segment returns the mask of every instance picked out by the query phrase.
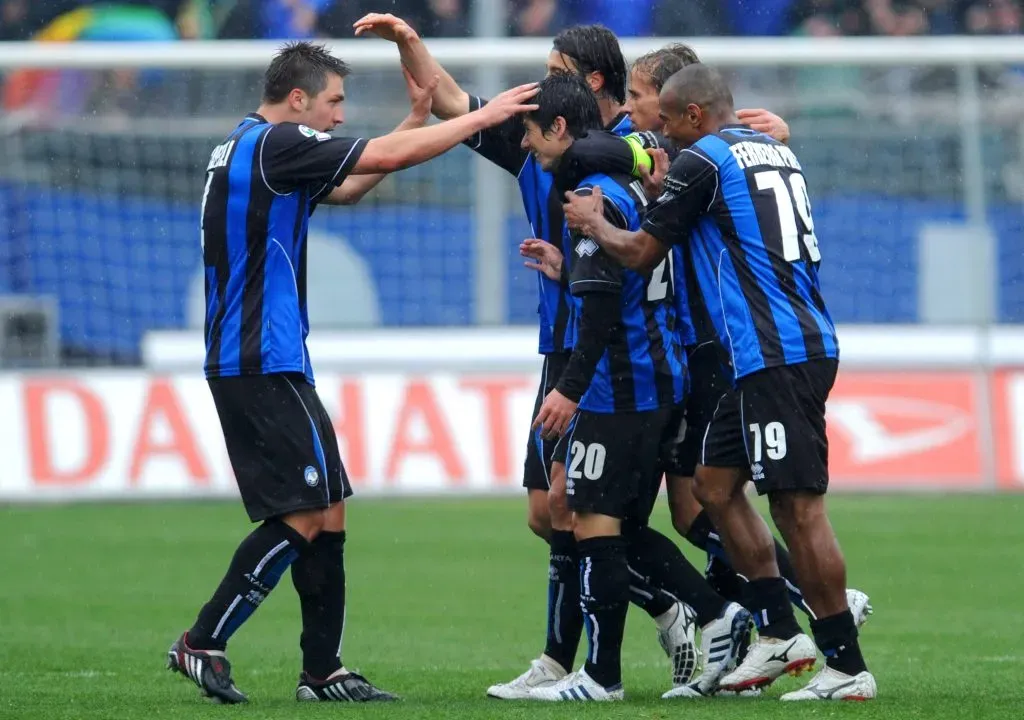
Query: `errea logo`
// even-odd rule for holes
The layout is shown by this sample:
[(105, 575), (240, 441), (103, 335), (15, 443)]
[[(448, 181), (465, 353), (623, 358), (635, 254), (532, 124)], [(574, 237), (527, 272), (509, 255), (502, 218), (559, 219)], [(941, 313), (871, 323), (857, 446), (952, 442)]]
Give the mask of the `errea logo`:
[(755, 463), (750, 466), (751, 471), (752, 479), (755, 482), (765, 479), (764, 469), (761, 463)]
[(598, 251), (599, 247), (591, 238), (587, 237), (580, 241), (577, 245), (575, 249), (576, 254), (580, 257), (588, 256), (592, 256)]

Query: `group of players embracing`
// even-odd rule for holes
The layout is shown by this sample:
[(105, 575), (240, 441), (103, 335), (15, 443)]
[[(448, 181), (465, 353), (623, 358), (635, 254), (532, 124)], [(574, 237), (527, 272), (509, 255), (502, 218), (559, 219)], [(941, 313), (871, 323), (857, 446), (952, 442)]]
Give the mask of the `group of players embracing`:
[[(623, 700), (621, 648), (628, 605), (634, 602), (655, 621), (659, 643), (671, 661), (672, 686), (663, 698), (755, 695), (783, 674), (801, 674), (825, 655), (825, 667), (803, 688), (782, 696), (783, 700), (867, 700), (878, 692), (860, 651), (857, 632), (872, 610), (865, 593), (847, 588), (845, 564), (823, 504), (828, 481), (825, 403), (838, 372), (838, 341), (818, 281), (819, 252), (807, 186), (783, 120), (765, 110), (735, 110), (727, 81), (685, 45), (669, 45), (626, 65), (616, 36), (602, 26), (573, 26), (555, 37), (544, 80), (487, 100), (467, 94), (433, 58), (412, 27), (393, 15), (371, 14), (356, 22), (356, 31), (397, 43), (413, 103), (411, 118), (392, 135), (367, 141), (328, 137), (341, 114), (316, 116), (316, 90), (264, 91), (264, 104), (213, 152), (204, 197), (204, 256), (208, 270), (207, 373), (245, 506), (260, 528), (243, 541), (214, 597), (168, 653), (168, 663), (215, 699), (242, 702), (224, 653), (226, 642), (290, 566), (302, 606), (304, 667), (296, 694), (302, 700), (365, 701), (395, 698), (341, 664), (344, 598), (344, 498), (351, 494), (328, 418), (315, 393), (305, 345), (304, 221), (317, 203), (355, 203), (388, 172), (421, 162), (461, 142), (516, 177), (533, 234), (519, 249), (538, 278), (542, 372), (524, 471), (529, 528), (551, 548), (545, 648), (522, 675), (486, 690), (493, 698), (544, 701)], [(243, 291), (251, 277), (231, 264), (232, 192), (252, 199), (260, 176), (270, 206), (249, 245), (270, 247), (275, 216), (296, 226), (287, 247), (295, 289), (281, 307), (262, 307), (264, 320), (298, 303), (299, 337), (278, 339), (282, 347), (298, 347), (301, 364), (273, 354), (269, 320), (256, 339), (247, 339)], [(648, 525), (664, 478), (674, 528), (709, 557), (704, 574), (691, 565), (675, 542)], [(750, 481), (765, 496), (786, 546), (776, 540), (744, 491)], [(258, 422), (294, 406), (292, 431)], [(233, 274), (243, 317), (240, 331), (229, 326)], [(315, 54), (323, 50), (301, 43), (281, 53)], [(811, 635), (802, 632), (793, 607), (808, 615)], [(447, 122), (419, 130), (428, 112)], [(585, 659), (574, 671), (583, 631), (587, 637)], [(294, 195), (298, 211), (273, 210)]]

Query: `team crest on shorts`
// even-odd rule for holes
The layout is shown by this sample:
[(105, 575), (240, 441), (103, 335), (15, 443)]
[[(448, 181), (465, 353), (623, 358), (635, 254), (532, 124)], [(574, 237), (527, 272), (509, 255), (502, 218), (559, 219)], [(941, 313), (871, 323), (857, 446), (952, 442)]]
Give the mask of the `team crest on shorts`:
[(314, 488), (319, 482), (319, 472), (312, 466), (307, 466), (304, 471), (304, 478), (307, 485)]

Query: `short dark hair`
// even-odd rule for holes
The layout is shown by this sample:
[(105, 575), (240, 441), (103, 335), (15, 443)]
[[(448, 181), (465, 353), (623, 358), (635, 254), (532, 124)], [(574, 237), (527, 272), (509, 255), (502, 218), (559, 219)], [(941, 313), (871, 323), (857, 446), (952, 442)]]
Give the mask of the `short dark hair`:
[(733, 110), (734, 104), (732, 93), (723, 76), (715, 68), (699, 63), (687, 66), (670, 77), (666, 82), (662, 91), (663, 98), (667, 95), (674, 98), (678, 110), (682, 110), (686, 105), (695, 104), (708, 112), (721, 112)]
[(325, 89), (329, 75), (336, 75), (343, 78), (349, 75), (351, 71), (348, 65), (334, 56), (322, 45), (301, 41), (285, 45), (274, 57), (264, 75), (263, 102), (276, 103), (283, 101), (293, 89), (299, 88), (313, 97)]
[(601, 25), (577, 25), (563, 30), (554, 38), (553, 47), (555, 51), (572, 59), (580, 73), (585, 75), (594, 72), (601, 72), (604, 78), (603, 93), (620, 103), (625, 103), (627, 74), (626, 64), (619, 45), (618, 39), (612, 31)]
[(540, 82), (538, 94), (530, 101), (539, 106), (537, 110), (529, 112), (527, 117), (546, 131), (553, 125), (556, 118), (561, 116), (565, 119), (568, 133), (575, 139), (581, 137), (589, 131), (602, 129), (602, 119), (596, 96), (591, 90), (585, 79), (577, 75), (556, 74), (548, 76)]
[(700, 61), (695, 51), (690, 46), (680, 43), (673, 43), (639, 57), (632, 65), (632, 69), (641, 72), (649, 77), (654, 88), (659, 92), (670, 77), (686, 66), (699, 63)]

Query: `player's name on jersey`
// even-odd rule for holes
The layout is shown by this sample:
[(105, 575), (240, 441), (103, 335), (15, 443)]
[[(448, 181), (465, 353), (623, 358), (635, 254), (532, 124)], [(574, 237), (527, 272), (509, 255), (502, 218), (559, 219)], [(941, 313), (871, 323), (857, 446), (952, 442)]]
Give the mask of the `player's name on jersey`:
[(765, 143), (744, 141), (731, 145), (730, 150), (741, 169), (760, 166), (768, 166), (801, 170), (801, 166), (793, 152), (787, 147), (780, 145), (770, 145)]

